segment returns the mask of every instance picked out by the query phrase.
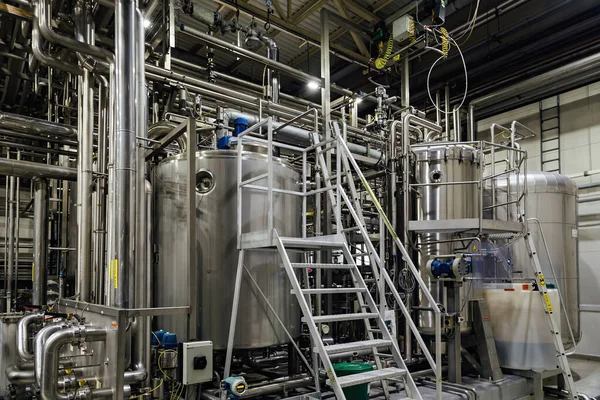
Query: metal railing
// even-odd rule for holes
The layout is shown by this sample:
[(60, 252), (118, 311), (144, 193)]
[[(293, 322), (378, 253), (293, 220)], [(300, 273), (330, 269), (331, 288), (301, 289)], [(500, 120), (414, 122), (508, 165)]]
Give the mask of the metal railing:
[[(293, 146), (273, 140), (274, 129), (271, 117), (263, 120), (238, 135), (237, 140), (238, 163), (237, 168), (238, 194), (238, 250), (273, 246), (273, 193), (302, 197), (302, 237), (307, 238), (307, 198), (326, 193), (330, 201), (338, 235), (344, 233), (342, 218), (342, 204), (347, 208), (355, 224), (354, 229), (360, 231), (365, 243), (374, 277), (379, 280), (382, 287), (392, 294), (421, 349), (436, 377), (436, 398), (441, 400), (442, 362), (442, 344), (441, 337), (443, 313), (438, 305), (388, 218), (344, 140), (343, 135), (335, 135), (329, 139), (321, 140), (317, 131), (317, 114), (315, 109), (306, 111), (305, 116), (314, 112), (315, 118), (314, 130), (312, 134), (313, 144), (306, 147)], [(435, 337), (435, 357), (429, 350), (382, 261), (367, 232), (361, 210), (355, 208), (356, 191), (353, 184), (348, 185), (352, 193), (350, 197), (344, 188), (342, 178), (346, 178), (347, 182), (352, 182), (355, 173), (368, 194), (380, 217), (406, 262), (408, 267), (419, 287), (432, 306), (430, 311), (434, 313)], [(302, 180), (299, 191), (274, 187), (273, 176), (273, 149), (277, 147), (300, 153), (302, 162)], [(243, 190), (267, 191), (267, 231), (242, 232)], [(267, 172), (251, 177), (244, 177), (242, 166), (243, 162), (243, 148), (245, 144), (267, 145)], [(308, 155), (313, 151), (323, 176), (324, 186), (309, 190), (308, 183)], [(336, 169), (331, 175), (326, 165), (324, 154), (329, 151), (335, 151)], [(267, 127), (267, 140), (249, 135)], [(266, 179), (266, 185), (257, 184)]]

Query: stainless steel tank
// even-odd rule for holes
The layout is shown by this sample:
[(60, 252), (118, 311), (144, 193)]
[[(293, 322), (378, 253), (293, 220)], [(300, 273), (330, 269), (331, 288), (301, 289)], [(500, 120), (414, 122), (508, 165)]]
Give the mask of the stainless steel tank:
[[(569, 349), (575, 346), (568, 330), (567, 317), (571, 325), (576, 343), (581, 339), (580, 314), (578, 241), (578, 187), (569, 177), (554, 173), (529, 171), (527, 175), (527, 197), (525, 205), (525, 212), (528, 219), (535, 218), (539, 220), (547, 243), (550, 256), (557, 276), (552, 273), (541, 235), (539, 225), (533, 221), (529, 221), (529, 228), (532, 233), (545, 277), (547, 282), (556, 283), (562, 294), (566, 311), (561, 313), (561, 331), (565, 348)], [(522, 239), (512, 248), (514, 269), (522, 272), (513, 275), (516, 277), (533, 278), (532, 267)], [(505, 203), (508, 195), (514, 201), (518, 179), (513, 175), (508, 183), (506, 179), (497, 181), (495, 192), (496, 204)], [(496, 219), (504, 220), (508, 217), (512, 220), (516, 219), (517, 208), (513, 205), (509, 207), (496, 207)], [(521, 174), (519, 186), (522, 191), (525, 183)], [(487, 192), (484, 202), (489, 202), (491, 194)]]
[[(197, 282), (188, 282), (187, 246), (185, 233), (186, 225), (186, 158), (180, 155), (168, 158), (155, 168), (154, 182), (156, 206), (155, 237), (158, 254), (158, 262), (155, 269), (154, 306), (176, 306), (187, 305), (189, 288), (197, 292), (198, 325), (196, 331), (187, 335), (187, 318), (183, 316), (168, 316), (157, 318), (155, 326), (178, 334), (181, 339), (212, 340), (215, 349), (226, 349), (238, 259), (237, 240), (237, 152), (208, 150), (196, 153), (197, 187), (196, 229), (197, 241)], [(300, 315), (296, 298), (292, 295), (289, 281), (277, 252), (259, 251), (246, 251), (244, 263), (293, 337), (300, 336)], [(287, 336), (246, 274), (244, 272), (235, 337), (235, 347), (240, 349), (265, 347), (289, 342)], [(274, 227), (281, 236), (301, 236), (301, 203), (299, 197), (274, 193)], [(267, 191), (244, 190), (242, 221), (244, 232), (265, 230), (267, 226)], [(287, 164), (274, 158), (274, 187), (290, 190), (298, 190), (299, 174)], [(267, 172), (267, 155), (246, 151), (243, 156), (243, 179), (247, 179)], [(267, 186), (266, 178), (253, 184)]]
[[(453, 182), (479, 181), (481, 162), (479, 152), (472, 146), (454, 143), (436, 143), (429, 145), (416, 145), (411, 147), (416, 157), (415, 176), (418, 183), (425, 184), (435, 183), (440, 185), (418, 186), (417, 212), (419, 220), (452, 220), (479, 217), (479, 192), (476, 184), (447, 184)], [(424, 272), (429, 255), (447, 255), (454, 254), (455, 250), (464, 247), (464, 242), (450, 242), (425, 244), (429, 242), (442, 242), (455, 238), (452, 233), (422, 233), (421, 238), (421, 265), (422, 277), (428, 284), (433, 296), (438, 303), (444, 303), (446, 290), (440, 282), (431, 281), (429, 274)], [(434, 334), (433, 314), (429, 312), (421, 312), (420, 329), (423, 333)], [(467, 331), (471, 329), (470, 318), (468, 314), (469, 307), (464, 306), (462, 314), (465, 320), (461, 325), (461, 331)], [(465, 304), (471, 291), (469, 283), (464, 283), (461, 289), (461, 304)], [(420, 307), (430, 308), (430, 303), (422, 296)]]

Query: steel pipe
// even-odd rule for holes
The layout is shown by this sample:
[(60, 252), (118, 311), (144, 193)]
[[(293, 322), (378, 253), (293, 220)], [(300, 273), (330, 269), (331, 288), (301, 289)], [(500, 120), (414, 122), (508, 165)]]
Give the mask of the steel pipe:
[(30, 351), (29, 346), (29, 326), (33, 324), (43, 322), (44, 316), (41, 314), (33, 313), (35, 314), (29, 314), (21, 318), (18, 323), (17, 328), (17, 336), (16, 334), (17, 342), (17, 352), (21, 361), (25, 362), (32, 361), (34, 356), (32, 351)]
[[(32, 48), (32, 52), (36, 60), (47, 66), (70, 73), (74, 75), (81, 75), (84, 71), (76, 65), (70, 64), (57, 59), (46, 53), (41, 35), (39, 21), (39, 0), (35, 0), (34, 3), (33, 22), (32, 27), (32, 39), (31, 44)], [(31, 65), (30, 69), (35, 70)]]
[[(78, 181), (78, 197), (77, 201), (79, 205), (78, 218), (78, 257), (77, 290), (80, 300), (88, 302), (92, 300), (91, 278), (92, 274), (92, 227), (93, 155), (94, 99), (92, 73), (86, 69), (83, 74), (78, 80), (78, 130), (79, 134), (78, 163), (79, 176)], [(94, 36), (91, 15), (88, 8), (81, 1), (77, 1), (74, 10), (77, 41), (90, 47)]]
[(106, 339), (106, 329), (102, 328), (86, 326), (76, 326), (58, 331), (49, 336), (41, 351), (42, 355), (41, 360), (41, 374), (40, 391), (42, 400), (70, 400), (69, 394), (60, 393), (58, 389), (59, 354), (62, 347), (67, 344), (102, 341)]
[(10, 159), (0, 158), (0, 174), (24, 178), (43, 178), (64, 180), (73, 181), (77, 181), (77, 170), (72, 168), (38, 163), (27, 161)]
[[(304, 129), (289, 125), (284, 126), (280, 128), (285, 123), (277, 122), (273, 122), (273, 128), (274, 130), (278, 129), (277, 134), (302, 145), (310, 145), (312, 132)], [(236, 118), (243, 118), (247, 119), (250, 126), (257, 124), (259, 120), (257, 116), (249, 114), (233, 109), (226, 109), (224, 115), (224, 125), (232, 125)], [(347, 143), (348, 148), (353, 154), (364, 155), (374, 159), (378, 160), (382, 157), (382, 153), (378, 150), (370, 148), (353, 143)]]
[(180, 27), (181, 31), (204, 42), (216, 47), (226, 50), (232, 51), (234, 53), (260, 63), (303, 81), (307, 83), (310, 82), (317, 82), (322, 85), (322, 79), (310, 75), (284, 64), (270, 59), (238, 46), (229, 43), (183, 24)]
[(42, 380), (42, 375), (43, 349), (45, 344), (50, 336), (55, 333), (66, 328), (65, 324), (61, 323), (54, 324), (48, 325), (40, 330), (35, 337), (34, 344), (34, 364), (35, 378), (37, 383), (40, 384)]
[(32, 275), (33, 287), (33, 304), (37, 306), (43, 306), (47, 304), (47, 288), (48, 284), (47, 273), (48, 228), (48, 182), (44, 179), (36, 178), (33, 183), (34, 189), (34, 205), (33, 238), (33, 271)]
[(114, 186), (113, 211), (110, 230), (113, 234), (113, 245), (109, 257), (114, 266), (112, 304), (120, 308), (130, 308), (130, 285), (134, 280), (129, 278), (135, 271), (136, 218), (135, 193), (137, 174), (136, 111), (136, 74), (138, 54), (136, 50), (138, 41), (136, 35), (136, 2), (132, 0), (116, 0), (115, 25), (116, 83), (117, 89), (116, 96), (118, 113), (114, 146)]
[(10, 365), (6, 370), (6, 375), (8, 379), (12, 384), (19, 385), (27, 385), (35, 383), (35, 374), (34, 370), (24, 370), (20, 369), (17, 365)]
[(0, 112), (0, 127), (18, 132), (27, 133), (34, 133), (44, 135), (56, 136), (66, 138), (77, 138), (77, 129), (71, 126), (52, 122), (36, 118), (5, 112)]

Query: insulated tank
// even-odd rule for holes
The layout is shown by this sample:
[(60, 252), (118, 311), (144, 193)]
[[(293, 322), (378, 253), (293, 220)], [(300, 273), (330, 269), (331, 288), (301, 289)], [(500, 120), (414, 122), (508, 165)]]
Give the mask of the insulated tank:
[[(554, 173), (529, 171), (527, 175), (527, 197), (525, 205), (525, 212), (528, 219), (536, 218), (540, 222), (556, 274), (552, 272), (540, 232), (539, 225), (534, 221), (529, 221), (529, 228), (532, 234), (545, 277), (547, 282), (555, 283), (562, 292), (566, 312), (561, 312), (561, 333), (566, 350), (570, 349), (581, 339), (580, 316), (579, 270), (578, 249), (578, 189), (576, 184), (566, 176)], [(532, 267), (524, 244), (521, 239), (513, 248), (513, 261), (514, 269), (523, 273), (514, 274), (514, 277), (533, 278)], [(505, 179), (497, 181), (495, 190), (496, 204), (505, 203), (508, 195), (514, 201), (517, 185), (517, 178), (513, 175), (509, 181)], [(505, 220), (507, 216), (512, 220), (516, 219), (516, 206), (496, 207), (496, 219)], [(567, 317), (571, 325), (576, 343), (572, 339), (568, 328)], [(522, 191), (525, 183), (521, 174), (519, 185)], [(491, 194), (487, 192), (484, 202), (489, 202)]]
[[(188, 282), (187, 244), (186, 239), (186, 200), (187, 164), (184, 154), (165, 159), (154, 169), (155, 211), (155, 237), (158, 261), (155, 270), (155, 306), (187, 306), (189, 289), (196, 291), (198, 302), (197, 307), (198, 327), (187, 335), (187, 316), (166, 316), (156, 318), (155, 327), (177, 333), (180, 341), (190, 339), (211, 340), (216, 350), (226, 349), (238, 259), (237, 238), (237, 151), (217, 150), (196, 152), (196, 214), (197, 282)], [(279, 254), (275, 251), (245, 251), (244, 263), (293, 337), (300, 336), (300, 315), (296, 298), (291, 293), (291, 288)], [(289, 342), (288, 337), (244, 271), (241, 290), (234, 345), (238, 349), (260, 348)], [(274, 227), (280, 236), (301, 236), (301, 197), (274, 193)], [(242, 223), (244, 232), (265, 230), (267, 226), (267, 191), (244, 189)], [(274, 187), (289, 190), (298, 190), (299, 175), (291, 166), (274, 157), (273, 161)], [(267, 155), (254, 152), (243, 152), (243, 180), (267, 173)], [(266, 187), (266, 178), (252, 184)]]
[[(462, 144), (437, 142), (430, 145), (417, 145), (410, 147), (415, 155), (415, 178), (418, 184), (440, 184), (427, 186), (418, 186), (417, 212), (419, 220), (446, 220), (472, 218), (479, 218), (479, 194), (477, 184), (446, 184), (452, 182), (479, 181), (481, 162), (479, 153), (474, 147)], [(426, 243), (453, 239), (453, 235), (449, 233), (423, 233), (421, 237), (421, 264), (422, 277), (428, 285), (433, 296), (439, 303), (443, 303), (445, 289), (441, 282), (431, 281), (429, 274), (424, 272), (429, 255), (447, 255), (454, 254), (454, 250), (464, 247), (463, 242), (454, 242), (427, 244)], [(433, 312), (421, 312), (420, 323), (420, 329), (424, 334), (434, 334), (434, 325)], [(461, 331), (467, 331), (471, 329), (468, 307), (464, 306), (462, 315), (466, 319), (461, 325)], [(465, 304), (466, 295), (470, 293), (470, 283), (464, 282), (461, 290), (461, 304)], [(432, 307), (423, 295), (419, 306), (426, 308)]]

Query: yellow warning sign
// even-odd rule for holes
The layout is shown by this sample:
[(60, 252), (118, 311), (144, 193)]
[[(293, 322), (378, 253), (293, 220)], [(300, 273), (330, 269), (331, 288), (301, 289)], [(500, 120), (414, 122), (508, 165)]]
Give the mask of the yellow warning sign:
[(543, 275), (541, 272), (539, 275), (539, 278), (541, 286), (545, 286), (546, 284), (545, 285), (545, 280)]

